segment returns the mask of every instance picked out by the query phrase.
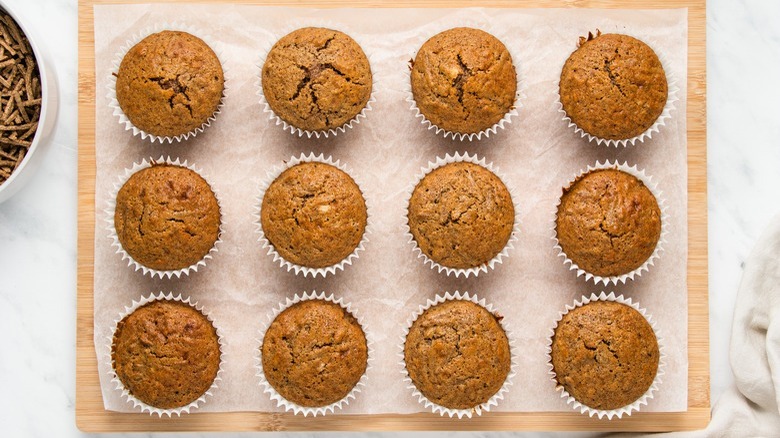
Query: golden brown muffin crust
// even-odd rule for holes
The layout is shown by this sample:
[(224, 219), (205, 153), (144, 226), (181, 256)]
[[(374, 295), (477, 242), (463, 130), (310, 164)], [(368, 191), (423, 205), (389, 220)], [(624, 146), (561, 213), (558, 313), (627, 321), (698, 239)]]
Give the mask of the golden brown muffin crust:
[(210, 47), (200, 39), (186, 32), (172, 31), (163, 31), (148, 36), (131, 48), (122, 60), (117, 74), (116, 91), (118, 103), (132, 124), (147, 133), (159, 136), (175, 136), (185, 134), (202, 126), (216, 111), (223, 93), (224, 79), (221, 63)]
[(661, 213), (656, 199), (647, 187), (634, 176), (616, 169), (605, 169), (590, 172), (580, 177), (563, 192), (556, 221), (556, 234), (565, 255), (586, 272), (604, 277), (624, 275), (640, 267), (653, 253), (661, 235)]
[(626, 35), (604, 34), (584, 42), (567, 60), (560, 76), (560, 96), (563, 108), (574, 123), (588, 133), (597, 137), (607, 139), (629, 139), (639, 135), (651, 127), (660, 115), (666, 103), (668, 92), (666, 75), (660, 61), (652, 49), (641, 41)]
[(122, 248), (140, 264), (149, 268), (159, 270), (174, 270), (186, 268), (200, 261), (212, 248), (219, 237), (220, 211), (216, 196), (207, 182), (195, 172), (184, 167), (155, 163), (152, 167), (140, 170), (131, 176), (117, 194), (114, 224)]
[(450, 409), (471, 409), (487, 401), (503, 386), (511, 367), (511, 357), (508, 339), (497, 318), (484, 308), (470, 301), (454, 300), (444, 302), (428, 309), (412, 323), (404, 345), (404, 357), (408, 373), (416, 388), (432, 402)]
[(265, 97), (274, 113), (287, 123), (304, 130), (317, 131), (340, 127), (357, 116), (364, 108), (369, 100), (372, 88), (372, 75), (368, 59), (359, 45), (349, 35), (330, 29), (309, 27), (296, 30), (279, 40), (270, 51), (262, 68), (262, 86)]
[(359, 244), (364, 234), (367, 222), (366, 203), (358, 186), (348, 174), (332, 165), (316, 162), (305, 162), (287, 169), (271, 183), (262, 200), (261, 223), (264, 234), (277, 252), (286, 260), (299, 265), (314, 268), (322, 268), (336, 264), (351, 254)]
[(326, 406), (345, 398), (358, 382), (366, 370), (368, 357), (367, 343), (364, 332), (355, 318), (338, 304), (317, 299), (299, 302), (280, 313), (268, 328), (261, 347), (263, 371), (267, 380), (276, 391), (286, 399), (301, 406), (308, 407)]
[(509, 191), (497, 176), (484, 167), (469, 162), (455, 162), (435, 169), (425, 176), (414, 189), (408, 205), (408, 222), (411, 233), (423, 253), (432, 260), (446, 267), (461, 269), (477, 267), (489, 261), (504, 249), (513, 231), (515, 210)]
[(499, 122), (514, 106), (517, 88), (516, 72), (510, 54), (502, 42), (484, 31), (470, 28), (454, 28), (436, 35), (423, 44), (414, 59), (411, 75), (411, 83), (414, 100), (422, 114), (433, 124), (446, 130), (464, 134), (481, 132)]
[(595, 301), (568, 312), (558, 324), (553, 337), (551, 358), (558, 383), (579, 402), (594, 409), (607, 410), (615, 409), (631, 404), (648, 390), (656, 375), (660, 355), (656, 337), (649, 323), (637, 310), (619, 303), (606, 301)]
[(155, 301), (138, 308), (119, 322), (113, 338), (112, 351), (112, 363), (117, 376), (126, 388), (134, 397), (151, 406), (163, 409), (171, 409), (186, 406), (204, 394), (212, 384), (219, 370), (220, 358), (219, 344), (216, 329), (202, 313), (187, 304), (175, 301)]

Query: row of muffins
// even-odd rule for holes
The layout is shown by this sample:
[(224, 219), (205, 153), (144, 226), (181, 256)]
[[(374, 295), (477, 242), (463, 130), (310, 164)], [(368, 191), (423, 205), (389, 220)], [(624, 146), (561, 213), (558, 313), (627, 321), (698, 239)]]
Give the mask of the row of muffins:
[[(511, 191), (490, 164), (473, 156), (457, 154), (440, 158), (425, 169), (409, 193), (407, 201), (406, 222), (410, 244), (427, 265), (449, 275), (468, 276), (486, 272), (508, 255), (520, 230), (518, 208)], [(307, 276), (332, 274), (352, 263), (366, 242), (370, 208), (360, 187), (340, 163), (312, 155), (295, 158), (272, 172), (267, 182), (261, 185), (255, 222), (263, 244), (281, 266)], [(222, 230), (221, 209), (214, 190), (196, 170), (179, 161), (144, 162), (128, 169), (107, 211), (110, 231), (118, 252), (132, 265), (154, 276), (179, 276), (204, 265), (216, 250)], [(634, 167), (616, 163), (596, 164), (565, 186), (557, 208), (554, 228), (556, 247), (572, 269), (596, 282), (623, 282), (648, 268), (660, 251), (665, 224), (663, 206), (648, 185), (651, 179)]]
[[(399, 356), (408, 388), (421, 404), (442, 415), (468, 417), (488, 411), (502, 399), (512, 383), (516, 361), (506, 317), (472, 294), (455, 292), (436, 296), (413, 313), (404, 331)], [(580, 412), (610, 418), (631, 413), (652, 398), (663, 373), (662, 349), (651, 317), (632, 300), (604, 293), (583, 298), (559, 313), (547, 341), (548, 363), (555, 390)], [(372, 354), (371, 339), (351, 305), (331, 295), (313, 293), (298, 295), (274, 309), (272, 321), (262, 329), (257, 350), (257, 375), (261, 386), (277, 406), (297, 414), (314, 415), (329, 413), (353, 400), (364, 385)], [(137, 407), (156, 415), (179, 415), (201, 405), (217, 386), (223, 364), (223, 339), (210, 316), (201, 307), (180, 296), (160, 293), (131, 304), (116, 323), (111, 338), (110, 356), (113, 380), (125, 397)]]
[[(199, 133), (214, 120), (222, 105), (225, 92), (224, 71), (218, 57), (206, 42), (188, 32), (164, 30), (147, 36), (119, 55), (110, 86), (114, 113), (127, 128), (153, 140), (180, 140)], [(318, 136), (342, 132), (370, 109), (374, 81), (368, 57), (353, 38), (337, 30), (308, 27), (291, 32), (275, 43), (262, 62), (259, 91), (261, 102), (283, 128), (299, 135)], [(581, 40), (579, 46), (565, 62), (560, 76), (559, 99), (564, 117), (581, 135), (610, 144), (633, 142), (658, 129), (671, 108), (667, 104), (670, 90), (667, 75), (659, 58), (647, 44), (627, 35), (597, 33)], [(430, 128), (456, 138), (473, 140), (494, 132), (517, 113), (518, 83), (514, 62), (508, 48), (493, 35), (478, 29), (460, 27), (444, 31), (430, 38), (419, 49), (410, 66), (411, 106)]]

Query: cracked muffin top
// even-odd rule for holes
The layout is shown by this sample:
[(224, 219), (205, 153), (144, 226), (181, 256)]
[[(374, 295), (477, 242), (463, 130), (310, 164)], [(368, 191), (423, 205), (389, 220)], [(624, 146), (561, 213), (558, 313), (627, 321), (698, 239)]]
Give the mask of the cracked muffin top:
[(563, 108), (574, 123), (584, 131), (596, 137), (617, 140), (634, 138), (650, 128), (661, 114), (666, 103), (668, 92), (666, 75), (659, 59), (651, 48), (641, 41), (627, 35), (598, 33), (595, 37), (591, 34), (580, 39), (580, 46), (565, 62), (560, 78), (559, 92)]
[(350, 255), (358, 246), (364, 234), (367, 222), (367, 211), (362, 192), (353, 179), (345, 172), (332, 165), (318, 162), (304, 162), (287, 169), (272, 182), (264, 194), (261, 207), (261, 224), (264, 235), (279, 254), (286, 260), (295, 264), (311, 268), (324, 268), (338, 263)]
[(601, 410), (611, 410), (629, 405), (642, 396), (650, 387), (657, 373), (660, 355), (656, 336), (650, 324), (638, 311), (624, 304), (608, 301), (595, 301), (569, 311), (557, 325), (552, 340), (551, 360), (557, 381), (576, 400), (589, 407)]
[(616, 169), (593, 170), (578, 178), (568, 187), (564, 188), (557, 214), (556, 223), (557, 238), (565, 255), (586, 272), (603, 277), (617, 276), (626, 274), (640, 267), (653, 253), (661, 235), (661, 212), (655, 197), (642, 181), (630, 174)]
[(206, 392), (212, 384), (219, 370), (220, 356), (218, 337), (215, 328), (205, 315), (188, 304), (171, 300), (160, 300), (141, 306), (118, 323), (113, 339), (111, 356), (114, 369), (118, 378), (132, 395), (148, 405), (163, 409), (171, 409), (185, 406), (196, 400)]
[(372, 75), (368, 59), (359, 45), (348, 35), (331, 29), (307, 27), (295, 31), (281, 38), (271, 49), (263, 66), (261, 75), (263, 92), (268, 103), (277, 116), (294, 127), (309, 131), (321, 131), (337, 128), (354, 119), (366, 106), (372, 90)]
[(163, 31), (148, 36), (133, 46), (123, 58), (116, 76), (116, 94), (119, 105), (132, 124), (149, 134), (166, 137), (182, 135), (201, 127), (216, 112), (223, 94), (224, 78), (221, 63), (210, 47), (202, 40), (186, 32), (174, 31)]
[(432, 123), (440, 128), (460, 134), (478, 133), (490, 128), (501, 120), (514, 106), (517, 88), (516, 72), (510, 54), (502, 42), (484, 31), (470, 28), (454, 28), (435, 35), (423, 44), (413, 62), (411, 74), (411, 86), (414, 99), (421, 113)]
[(409, 375), (416, 388), (432, 402), (450, 409), (470, 409), (488, 401), (503, 385), (510, 371), (511, 359), (509, 343), (505, 332), (499, 323), (500, 319), (481, 306), (470, 301), (450, 300), (436, 305), (428, 309), (414, 321), (405, 340), (404, 349), (404, 358)]
[(412, 236), (423, 253), (432, 260), (446, 267), (457, 269), (474, 268), (488, 262), (501, 252), (509, 240), (513, 231), (515, 211), (509, 191), (500, 179), (486, 168), (469, 162), (455, 162), (436, 168), (425, 176), (414, 189), (408, 205), (408, 223)]
[(197, 173), (185, 167), (163, 164), (154, 164), (149, 168), (143, 169), (132, 175), (117, 193), (114, 221), (116, 232), (123, 249), (137, 262), (148, 268), (158, 270), (179, 270), (195, 264), (207, 255), (219, 237), (220, 209), (216, 197), (209, 184)]
[(281, 312), (274, 320), (266, 331), (261, 348), (263, 373), (270, 384), (284, 399), (305, 407), (321, 407), (334, 403), (347, 396), (359, 381), (367, 368), (368, 350), (366, 337), (356, 318), (339, 305), (329, 301), (316, 299), (299, 302)]

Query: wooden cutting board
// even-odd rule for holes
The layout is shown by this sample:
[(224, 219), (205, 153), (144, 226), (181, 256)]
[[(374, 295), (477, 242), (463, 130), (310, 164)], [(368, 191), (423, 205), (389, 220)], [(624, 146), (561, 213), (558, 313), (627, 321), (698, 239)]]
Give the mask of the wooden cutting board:
[[(601, 420), (584, 416), (575, 412), (491, 413), (468, 420), (448, 419), (435, 414), (330, 415), (314, 418), (282, 413), (245, 412), (201, 413), (162, 419), (143, 414), (104, 411), (93, 339), (93, 284), (95, 209), (95, 67), (93, 6), (97, 4), (144, 3), (131, 0), (79, 0), (79, 109), (77, 343), (76, 386), (76, 424), (84, 432), (167, 431), (344, 430), (349, 431), (402, 430), (581, 430), (662, 431), (702, 429), (710, 420), (707, 242), (705, 0), (611, 0), (531, 0), (520, 3), (515, 1), (451, 1), (445, 0), (397, 1), (336, 0), (324, 1), (270, 1), (234, 0), (230, 3), (310, 7), (521, 7), (562, 7), (644, 9), (688, 8), (688, 77), (687, 116), (688, 172), (688, 411), (675, 413), (640, 412), (619, 420)], [(171, 3), (214, 3), (219, 1), (166, 0)]]

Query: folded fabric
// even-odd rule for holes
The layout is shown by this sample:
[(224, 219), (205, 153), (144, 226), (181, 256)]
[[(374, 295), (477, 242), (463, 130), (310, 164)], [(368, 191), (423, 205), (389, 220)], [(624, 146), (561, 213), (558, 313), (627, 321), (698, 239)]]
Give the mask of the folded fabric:
[(780, 402), (780, 216), (778, 216), (754, 249), (746, 265), (735, 309), (735, 315), (730, 348), (730, 359), (737, 386), (745, 397), (760, 407), (778, 413)]
[(780, 215), (777, 215), (759, 239), (746, 263), (736, 303), (730, 348), (730, 360), (738, 394), (719, 400), (713, 413), (713, 423), (722, 422), (716, 415), (722, 415), (733, 420), (724, 422), (723, 436), (771, 436), (780, 437), (780, 350)]

